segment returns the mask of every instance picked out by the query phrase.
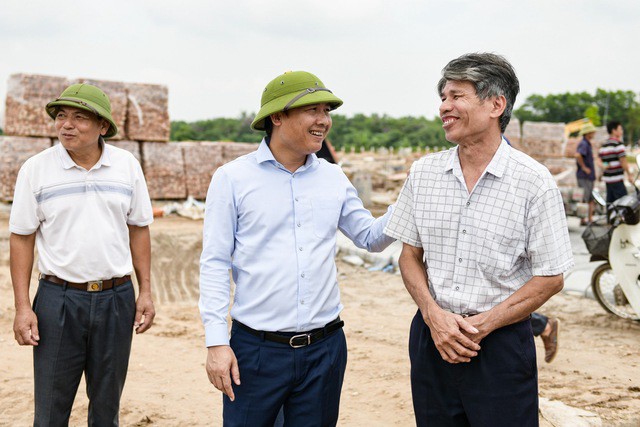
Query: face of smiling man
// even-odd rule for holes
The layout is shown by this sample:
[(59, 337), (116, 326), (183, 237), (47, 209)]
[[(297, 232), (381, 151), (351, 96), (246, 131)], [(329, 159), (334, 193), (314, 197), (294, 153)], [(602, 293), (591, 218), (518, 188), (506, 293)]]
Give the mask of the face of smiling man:
[(271, 143), (272, 152), (274, 149), (290, 158), (301, 159), (303, 163), (307, 155), (314, 153), (320, 150), (322, 146), (322, 141), (327, 137), (332, 125), (332, 120), (330, 116), (331, 106), (326, 103), (322, 103), (299, 107), (285, 112), (274, 113), (271, 118), (274, 125), (274, 131)]
[(473, 143), (483, 139), (487, 131), (496, 126), (495, 115), (495, 106), (490, 97), (484, 100), (478, 98), (474, 85), (467, 81), (447, 81), (440, 95), (442, 100), (439, 111), (442, 120), (446, 138), (449, 142), (460, 144)]
[(75, 160), (74, 156), (82, 156), (100, 150), (98, 142), (100, 135), (105, 135), (109, 128), (109, 124), (106, 120), (99, 118), (94, 114), (82, 109), (65, 106), (59, 109), (55, 117), (55, 127), (57, 131), (59, 140), (63, 146)]

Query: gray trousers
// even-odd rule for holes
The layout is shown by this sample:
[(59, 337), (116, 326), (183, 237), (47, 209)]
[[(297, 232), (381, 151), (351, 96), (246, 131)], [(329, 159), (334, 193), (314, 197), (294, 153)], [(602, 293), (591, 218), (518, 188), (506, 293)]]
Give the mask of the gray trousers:
[(34, 426), (67, 426), (73, 403), (83, 372), (85, 376), (87, 394), (89, 402), (87, 426), (118, 426), (120, 397), (124, 386), (130, 353), (135, 311), (135, 297), (133, 285), (129, 282), (105, 291), (92, 293), (40, 280), (38, 289), (33, 305), (37, 316), (40, 339), (39, 345), (34, 347), (34, 365), (35, 409)]

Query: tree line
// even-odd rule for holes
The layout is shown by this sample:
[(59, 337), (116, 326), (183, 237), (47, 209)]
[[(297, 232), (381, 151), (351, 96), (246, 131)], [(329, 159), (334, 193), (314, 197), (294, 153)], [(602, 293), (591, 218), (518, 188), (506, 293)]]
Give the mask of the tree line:
[[(412, 147), (437, 147), (449, 145), (442, 132), (440, 119), (435, 118), (430, 120), (423, 117), (407, 117), (395, 118), (387, 116), (374, 114), (370, 116), (359, 114), (349, 117), (338, 114), (332, 114), (333, 125), (330, 136), (330, 140), (336, 149), (349, 148), (368, 150), (383, 147), (391, 148)], [(253, 116), (244, 112), (237, 118), (219, 118), (192, 122), (178, 121), (171, 122), (171, 140), (177, 141), (192, 140), (215, 141), (258, 142), (262, 139), (263, 133), (251, 131), (250, 126)]]
[[(625, 139), (629, 144), (640, 137), (640, 100), (638, 95), (632, 91), (609, 91), (599, 88), (592, 94), (586, 92), (539, 95), (535, 94), (528, 97), (522, 105), (513, 114), (522, 122), (528, 121), (569, 122), (587, 117), (597, 126), (603, 125), (610, 120), (620, 121), (625, 129)], [(333, 113), (333, 126), (330, 139), (336, 149), (347, 148), (361, 149), (415, 147), (439, 147), (451, 145), (445, 140), (439, 117), (428, 119), (422, 116), (414, 117), (410, 116), (397, 118), (375, 114), (371, 115), (357, 114), (351, 117)], [(238, 118), (219, 118), (192, 122), (178, 121), (171, 122), (171, 140), (176, 141), (192, 140), (214, 141), (259, 142), (262, 137), (262, 133), (251, 131), (250, 124), (254, 115), (244, 112)]]

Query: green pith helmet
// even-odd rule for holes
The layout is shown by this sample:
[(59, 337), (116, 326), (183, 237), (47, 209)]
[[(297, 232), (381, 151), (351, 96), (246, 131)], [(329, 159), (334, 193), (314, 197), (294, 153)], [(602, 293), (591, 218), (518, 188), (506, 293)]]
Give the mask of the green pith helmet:
[(49, 116), (54, 120), (57, 112), (57, 107), (63, 106), (67, 106), (85, 110), (96, 114), (99, 118), (103, 118), (109, 122), (110, 126), (103, 138), (109, 138), (115, 136), (118, 130), (111, 114), (111, 105), (108, 97), (102, 90), (95, 86), (87, 84), (73, 84), (64, 90), (60, 96), (55, 100), (48, 103), (45, 108)]
[(281, 111), (285, 111), (302, 106), (322, 103), (326, 103), (330, 105), (331, 109), (335, 109), (342, 105), (343, 101), (337, 97), (328, 89), (324, 85), (321, 80), (311, 73), (302, 71), (295, 71), (291, 72), (287, 72), (277, 77), (267, 84), (264, 90), (261, 100), (261, 108), (250, 126), (254, 130), (265, 130), (265, 119), (271, 115)]

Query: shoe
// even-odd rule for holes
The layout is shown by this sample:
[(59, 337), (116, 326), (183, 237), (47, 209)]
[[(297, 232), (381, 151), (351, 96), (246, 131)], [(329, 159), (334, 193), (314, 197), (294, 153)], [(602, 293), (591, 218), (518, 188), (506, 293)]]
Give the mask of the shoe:
[(557, 318), (553, 318), (548, 320), (551, 330), (548, 336), (541, 335), (545, 350), (545, 362), (548, 363), (552, 362), (556, 355), (558, 350), (558, 342), (559, 326), (560, 322)]

